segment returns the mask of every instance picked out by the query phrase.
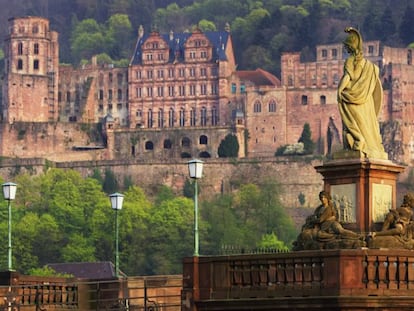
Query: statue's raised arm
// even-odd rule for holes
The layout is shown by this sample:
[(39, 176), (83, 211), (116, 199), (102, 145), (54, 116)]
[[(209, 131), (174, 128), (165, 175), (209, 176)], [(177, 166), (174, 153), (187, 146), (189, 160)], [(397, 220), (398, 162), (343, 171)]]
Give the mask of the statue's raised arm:
[(362, 157), (382, 159), (389, 159), (384, 150), (380, 133), (378, 118), (383, 101), (383, 91), (379, 74), (379, 67), (363, 57), (363, 44), (361, 34), (355, 29), (351, 27), (346, 27), (345, 32), (349, 34), (343, 42), (345, 48), (349, 54), (344, 64), (344, 72), (338, 87), (338, 104), (343, 126), (343, 145), (345, 150), (350, 150), (359, 151)]

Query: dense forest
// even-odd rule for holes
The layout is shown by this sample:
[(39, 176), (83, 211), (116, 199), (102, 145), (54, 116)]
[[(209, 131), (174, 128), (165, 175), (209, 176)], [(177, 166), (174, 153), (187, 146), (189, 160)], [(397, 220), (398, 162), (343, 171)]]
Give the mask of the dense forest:
[(126, 65), (132, 53), (136, 38), (138, 26), (142, 25), (146, 31), (157, 30), (163, 33), (171, 31), (177, 32), (190, 31), (195, 27), (205, 30), (223, 30), (228, 24), (232, 32), (238, 69), (255, 69), (259, 67), (276, 74), (280, 71), (280, 54), (286, 51), (301, 51), (304, 60), (313, 60), (315, 45), (340, 41), (344, 37), (343, 30), (345, 26), (358, 27), (366, 40), (376, 39), (392, 46), (407, 46), (414, 41), (414, 0), (263, 0), (259, 1), (247, 0), (180, 0), (174, 1), (162, 0), (15, 0), (11, 2), (7, 0), (0, 0), (0, 28), (5, 36), (8, 18), (27, 15), (42, 16), (50, 19), (52, 29), (60, 33), (60, 52), (61, 62), (75, 64), (89, 60), (92, 55), (100, 54), (99, 61), (110, 61), (121, 66)]
[[(36, 176), (21, 173), (16, 175), (14, 180), (18, 185), (16, 199), (11, 202), (12, 214), (12, 232), (13, 268), (20, 272), (38, 274), (47, 263), (74, 262), (114, 261), (115, 212), (111, 208), (108, 194), (119, 191), (124, 194), (123, 208), (118, 212), (119, 220), (119, 235), (120, 269), (128, 275), (174, 274), (182, 272), (182, 257), (192, 256), (194, 249), (193, 229), (194, 225), (194, 185), (188, 180), (181, 194), (174, 194), (172, 190), (165, 186), (156, 186), (155, 196), (150, 196), (128, 179), (124, 180), (121, 189), (112, 171), (108, 170), (101, 172), (96, 169), (92, 176), (84, 179), (77, 171), (53, 169), (49, 168), (43, 173)], [(279, 185), (274, 180), (266, 180), (259, 184), (239, 184), (237, 193), (215, 196), (200, 201), (200, 255), (222, 254), (222, 248), (267, 249), (287, 250), (296, 236), (296, 231), (292, 221), (279, 201), (280, 191)], [(3, 247), (0, 253), (0, 270), (4, 271), (7, 267), (8, 213), (7, 202), (3, 200), (0, 203), (0, 243)]]

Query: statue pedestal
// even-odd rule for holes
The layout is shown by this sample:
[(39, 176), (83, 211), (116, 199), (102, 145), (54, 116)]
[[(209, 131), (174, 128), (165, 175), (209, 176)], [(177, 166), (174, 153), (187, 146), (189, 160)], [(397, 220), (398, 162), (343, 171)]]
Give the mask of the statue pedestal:
[(330, 193), (335, 204), (339, 212), (339, 221), (343, 223), (345, 228), (358, 232), (364, 233), (380, 230), (385, 216), (389, 210), (396, 207), (396, 183), (398, 176), (406, 167), (397, 165), (388, 160), (383, 160), (363, 158), (346, 158), (344, 159), (336, 159), (325, 162), (322, 166), (318, 166), (314, 168), (324, 177), (324, 190)]

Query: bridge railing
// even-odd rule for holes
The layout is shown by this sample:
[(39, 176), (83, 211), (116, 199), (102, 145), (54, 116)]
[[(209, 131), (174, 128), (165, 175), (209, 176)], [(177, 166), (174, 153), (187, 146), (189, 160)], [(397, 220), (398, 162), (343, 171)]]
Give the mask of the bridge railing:
[(186, 258), (184, 262), (183, 279), (183, 300), (190, 311), (194, 303), (211, 300), (225, 299), (227, 300), (244, 298), (259, 299), (277, 297), (296, 297), (350, 295), (376, 296), (383, 295), (414, 295), (414, 252), (406, 250), (361, 249), (353, 250), (326, 250), (291, 252), (290, 253), (204, 257)]

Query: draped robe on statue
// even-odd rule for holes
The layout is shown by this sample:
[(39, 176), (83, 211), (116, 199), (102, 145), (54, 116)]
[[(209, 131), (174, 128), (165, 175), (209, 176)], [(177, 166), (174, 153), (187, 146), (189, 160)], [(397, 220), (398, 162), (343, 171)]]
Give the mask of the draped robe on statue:
[(345, 149), (361, 151), (366, 157), (373, 158), (387, 159), (387, 155), (384, 151), (379, 128), (378, 117), (382, 103), (383, 92), (379, 75), (379, 67), (364, 58), (355, 63), (355, 56), (351, 56), (345, 61), (344, 72), (344, 77), (348, 76), (344, 86), (339, 95), (339, 109), (343, 123), (343, 140)]

